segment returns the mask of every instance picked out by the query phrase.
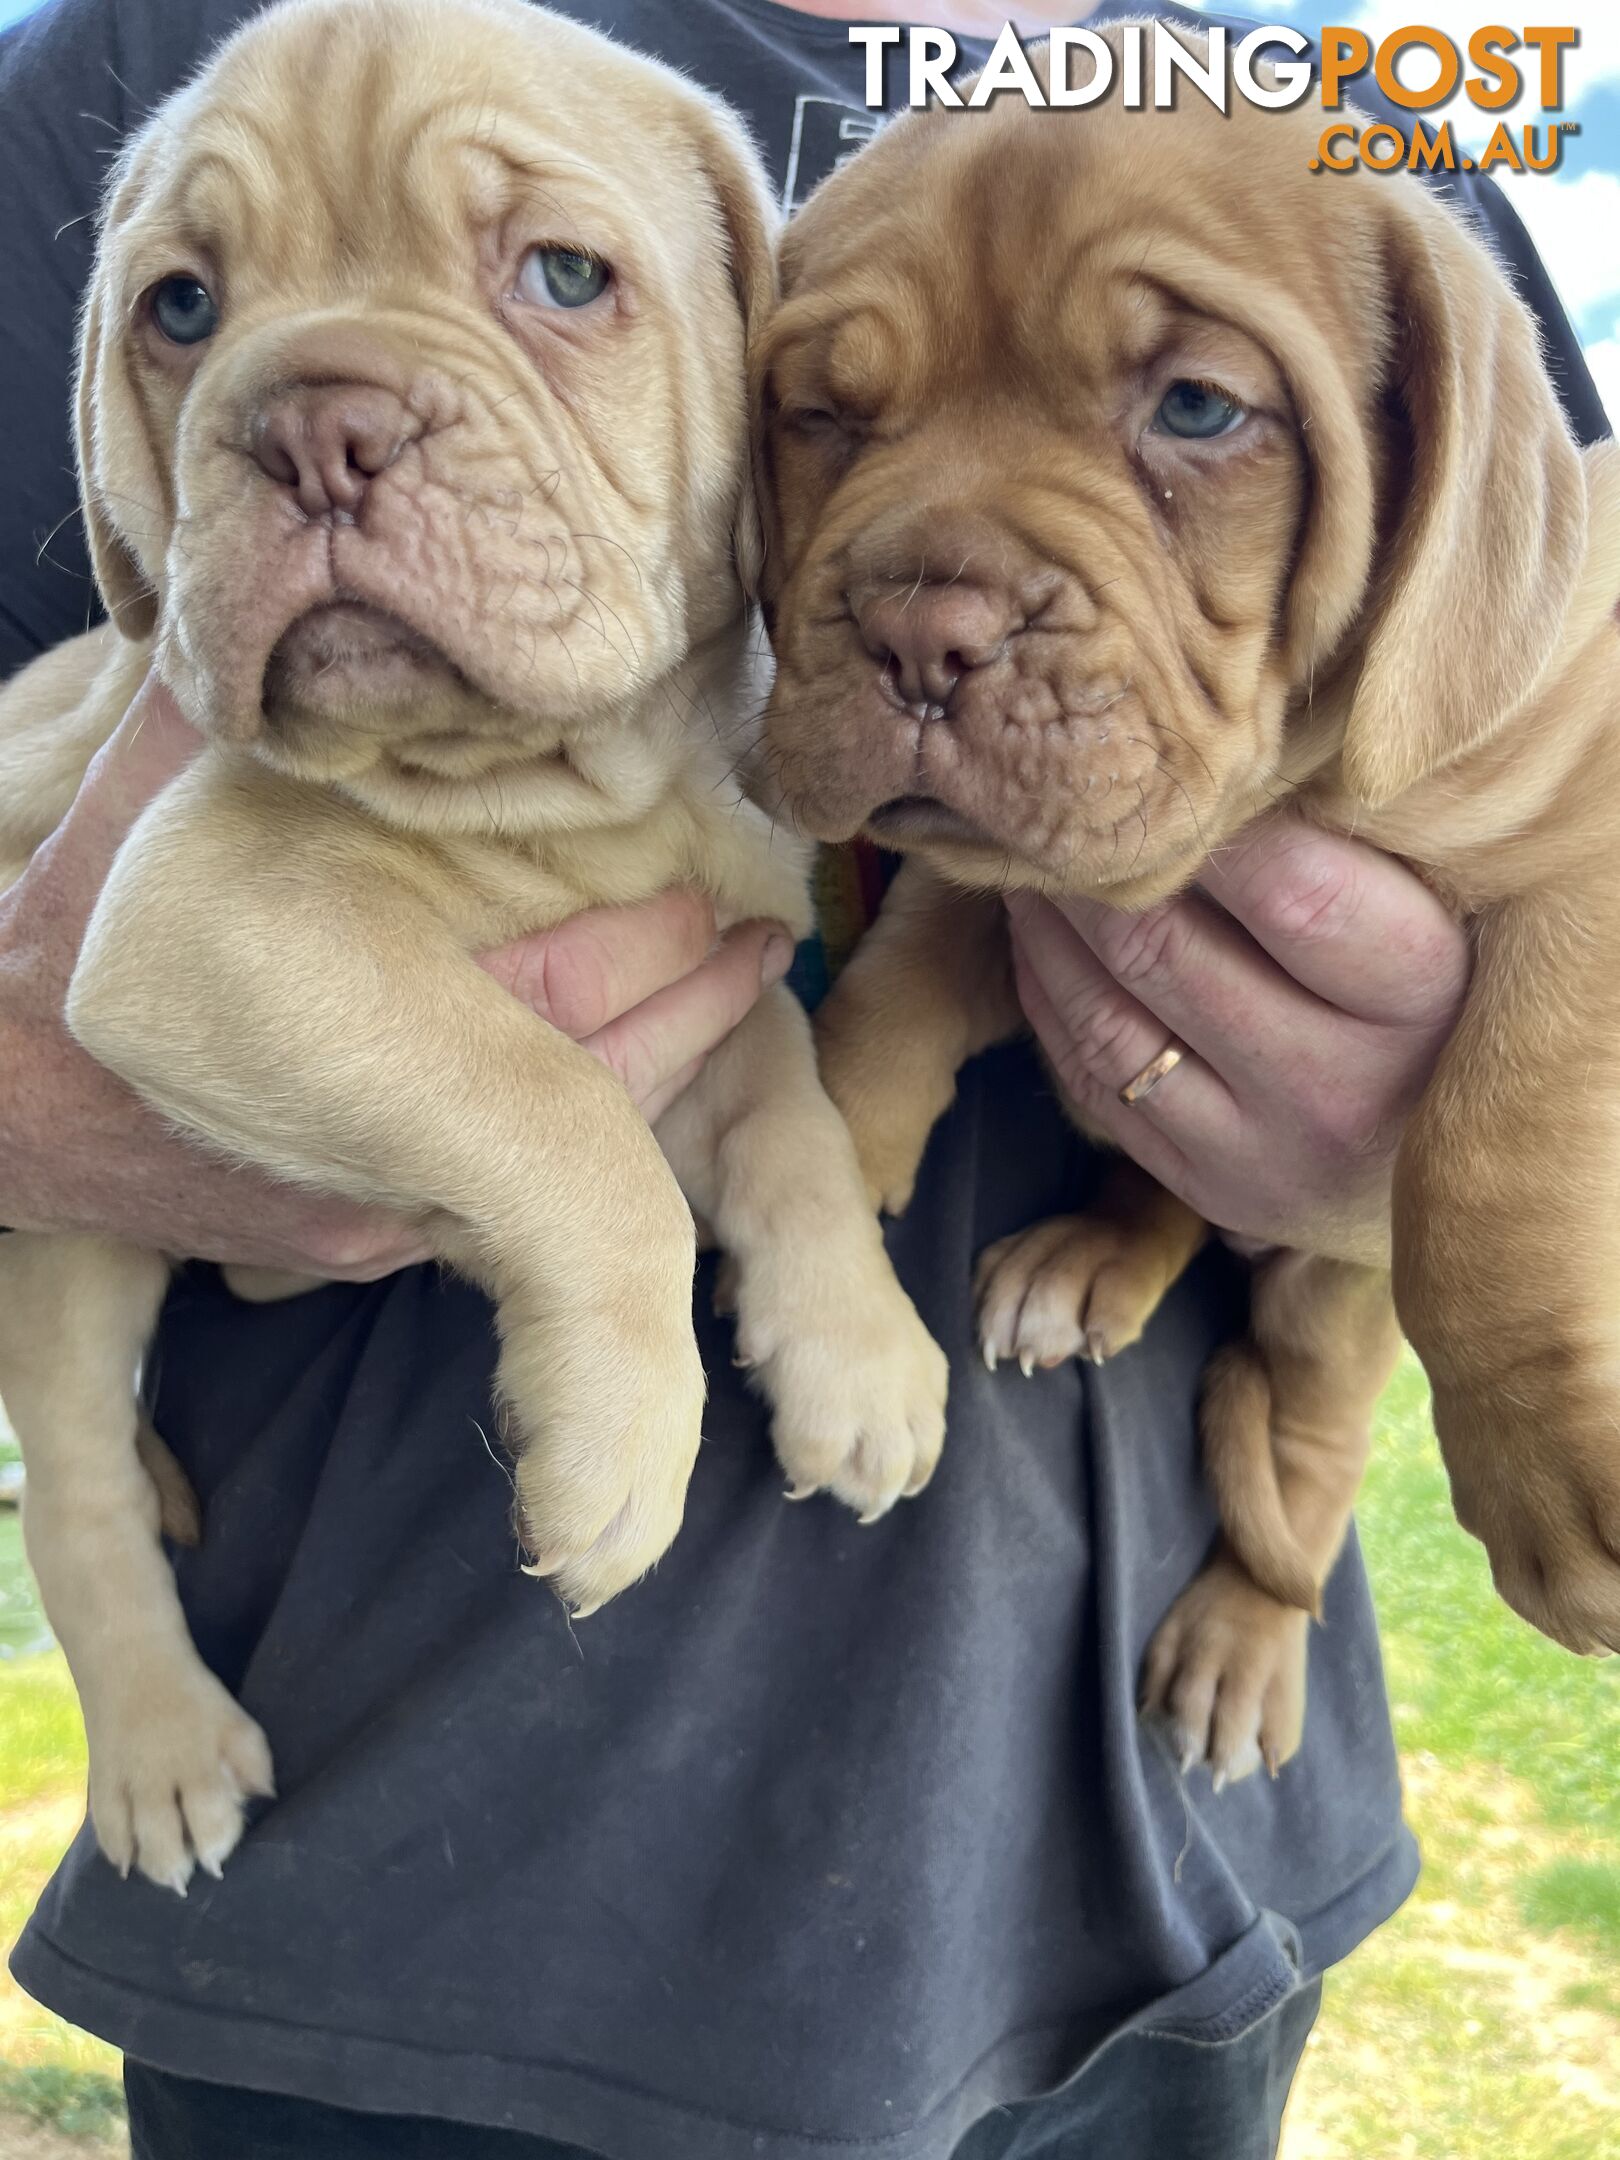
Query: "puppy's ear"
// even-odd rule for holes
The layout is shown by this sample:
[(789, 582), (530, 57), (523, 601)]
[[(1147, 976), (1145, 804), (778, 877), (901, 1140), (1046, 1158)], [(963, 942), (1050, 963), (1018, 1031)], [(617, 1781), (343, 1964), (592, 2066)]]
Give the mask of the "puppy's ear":
[(162, 543), (154, 531), (132, 538), (124, 512), (132, 512), (139, 525), (167, 523), (158, 474), (150, 453), (146, 425), (130, 376), (104, 243), (81, 317), (75, 411), (76, 448), (80, 493), (91, 565), (107, 613), (123, 635), (137, 641), (151, 636), (157, 620), (156, 582), (137, 551), (142, 545), (161, 561)]
[(1585, 553), (1587, 513), (1582, 463), (1542, 363), (1536, 326), (1482, 246), (1452, 214), (1410, 190), (1388, 189), (1387, 270), (1394, 343), (1387, 392), (1404, 445), (1388, 476), (1392, 492), (1343, 751), (1345, 784), (1370, 806), (1389, 801), (1420, 778), (1495, 733), (1529, 694), (1556, 651)]
[(158, 578), (171, 512), (123, 346), (123, 322), (112, 262), (113, 237), (139, 191), (148, 147), (139, 135), (112, 176), (104, 227), (78, 336), (78, 388), (73, 399), (73, 433), (78, 451), (78, 484), (96, 584), (109, 615), (126, 637), (149, 637), (158, 624)]
[(765, 548), (759, 483), (760, 428), (758, 372), (751, 363), (778, 296), (776, 249), (780, 220), (760, 156), (743, 126), (728, 110), (708, 104), (702, 112), (698, 130), (700, 152), (721, 213), (731, 275), (743, 328), (748, 368), (749, 445), (733, 525), (733, 552), (739, 578), (747, 598), (757, 598)]

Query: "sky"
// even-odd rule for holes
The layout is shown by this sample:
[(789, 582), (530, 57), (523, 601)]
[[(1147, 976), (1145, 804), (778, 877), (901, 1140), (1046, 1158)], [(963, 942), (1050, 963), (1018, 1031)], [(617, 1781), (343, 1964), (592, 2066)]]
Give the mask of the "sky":
[[(1566, 140), (1561, 166), (1554, 173), (1514, 175), (1497, 166), (1491, 176), (1508, 192), (1562, 298), (1580, 337), (1612, 422), (1620, 433), (1620, 0), (1566, 0), (1558, 7), (1525, 9), (1513, 21), (1574, 23), (1581, 31), (1580, 43), (1565, 56), (1565, 117), (1580, 124), (1580, 135)], [(1314, 0), (1222, 0), (1215, 10), (1294, 26), (1315, 37), (1326, 24), (1363, 28), (1376, 39), (1397, 28), (1421, 23), (1449, 35), (1463, 51), (1471, 32), (1506, 15), (1487, 0), (1341, 0), (1336, 8)], [(1459, 93), (1438, 116), (1451, 118), (1457, 143), (1465, 149), (1482, 145), (1491, 125)], [(1528, 98), (1506, 115), (1514, 130), (1538, 116), (1539, 108)], [(1416, 55), (1401, 74), (1416, 89), (1433, 77), (1420, 74)]]
[[(1561, 0), (1557, 10), (1540, 10), (1530, 19), (1575, 22), (1581, 29), (1581, 45), (1566, 57), (1566, 113), (1582, 130), (1566, 143), (1561, 168), (1550, 174), (1494, 175), (1508, 190), (1544, 260), (1580, 335), (1612, 420), (1620, 429), (1620, 0)], [(1471, 31), (1494, 19), (1491, 0), (1342, 0), (1335, 8), (1314, 0), (1215, 0), (1220, 10), (1267, 22), (1290, 23), (1315, 36), (1326, 23), (1364, 28), (1376, 37), (1417, 21), (1448, 33), (1463, 48)], [(1447, 109), (1459, 143), (1468, 148), (1475, 110), (1459, 95)], [(0, 27), (32, 11), (38, 0), (0, 0)], [(1517, 110), (1508, 117), (1516, 124), (1533, 114)], [(1409, 78), (1416, 88), (1423, 80), (1415, 64)], [(873, 16), (881, 17), (882, 0), (871, 0)], [(1017, 0), (1009, 0), (1008, 13), (1017, 17)]]

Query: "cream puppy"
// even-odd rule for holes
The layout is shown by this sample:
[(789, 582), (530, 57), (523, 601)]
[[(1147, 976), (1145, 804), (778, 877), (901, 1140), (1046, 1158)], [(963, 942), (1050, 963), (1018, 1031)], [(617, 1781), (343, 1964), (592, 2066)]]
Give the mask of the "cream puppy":
[[(169, 683), (208, 747), (144, 815), (120, 854), (88, 931), (68, 1004), (77, 1038), (189, 1133), (272, 1174), (406, 1212), (498, 1301), (501, 1395), (524, 1546), (577, 1614), (634, 1583), (674, 1539), (698, 1443), (705, 1385), (690, 1321), (695, 1212), (730, 1258), (740, 1349), (773, 1407), (776, 1448), (795, 1491), (827, 1488), (868, 1516), (925, 1484), (942, 1445), (945, 1363), (889, 1269), (847, 1132), (818, 1083), (804, 1016), (785, 990), (769, 991), (652, 1135), (614, 1078), (496, 987), (473, 956), (593, 905), (634, 902), (678, 883), (712, 894), (721, 925), (760, 915), (808, 926), (806, 850), (744, 801), (735, 773), (762, 693), (744, 587), (759, 559), (744, 397), (744, 336), (773, 298), (772, 213), (754, 153), (731, 117), (677, 76), (518, 0), (291, 0), (252, 22), (132, 142), (114, 173), (84, 330), (79, 415), (83, 491), (96, 571), (114, 623), (37, 663), (0, 697), (0, 881), (19, 875), (151, 666)], [(0, 1386), (28, 1457), (28, 1549), (85, 1704), (95, 1827), (110, 1858), (177, 1887), (233, 1848), (245, 1795), (271, 1787), (265, 1738), (195, 1656), (164, 1557), (131, 1382), (169, 1276), (164, 1258), (84, 1237), (0, 1240)], [(238, 1277), (249, 1296), (290, 1285)]]

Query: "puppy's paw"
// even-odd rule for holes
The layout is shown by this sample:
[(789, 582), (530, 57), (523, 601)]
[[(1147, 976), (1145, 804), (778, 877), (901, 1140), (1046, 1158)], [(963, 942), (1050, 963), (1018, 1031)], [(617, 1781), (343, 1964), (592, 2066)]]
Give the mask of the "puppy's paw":
[(1487, 1548), (1497, 1593), (1537, 1629), (1579, 1655), (1620, 1653), (1620, 1436), (1606, 1403), (1551, 1401), (1529, 1411), (1506, 1396), (1436, 1388), (1435, 1421), (1458, 1521)]
[(1003, 1360), (1016, 1360), (1026, 1375), (1080, 1357), (1098, 1365), (1138, 1339), (1163, 1295), (1166, 1274), (1150, 1242), (1108, 1218), (1076, 1215), (1053, 1218), (991, 1245), (980, 1257), (975, 1276), (977, 1327), (985, 1364), (993, 1371)]
[(1140, 1703), (1143, 1713), (1163, 1717), (1183, 1772), (1206, 1762), (1217, 1790), (1265, 1765), (1272, 1776), (1297, 1751), (1304, 1728), (1309, 1618), (1303, 1611), (1282, 1605), (1258, 1588), (1231, 1557), (1222, 1553), (1210, 1564), (1173, 1606), (1151, 1640), (1144, 1664)]
[(795, 1500), (827, 1490), (869, 1523), (927, 1486), (942, 1452), (948, 1361), (927, 1331), (879, 1246), (844, 1261), (825, 1251), (742, 1271), (738, 1285), (738, 1362), (752, 1369), (772, 1408), (774, 1445)]
[(274, 1796), (272, 1761), (264, 1733), (206, 1668), (190, 1659), (175, 1671), (138, 1675), (117, 1703), (86, 1707), (90, 1810), (99, 1845), (110, 1862), (126, 1877), (133, 1868), (160, 1886), (184, 1895), (196, 1867), (216, 1876), (240, 1839), (248, 1799)]
[(648, 1328), (634, 1341), (584, 1338), (540, 1353), (520, 1336), (509, 1337), (501, 1366), (501, 1389), (509, 1409), (503, 1434), (514, 1457), (517, 1533), (531, 1559), (525, 1571), (548, 1581), (576, 1619), (584, 1618), (644, 1576), (668, 1550), (682, 1523), (687, 1490), (701, 1437), (706, 1382), (687, 1312), (656, 1345)]

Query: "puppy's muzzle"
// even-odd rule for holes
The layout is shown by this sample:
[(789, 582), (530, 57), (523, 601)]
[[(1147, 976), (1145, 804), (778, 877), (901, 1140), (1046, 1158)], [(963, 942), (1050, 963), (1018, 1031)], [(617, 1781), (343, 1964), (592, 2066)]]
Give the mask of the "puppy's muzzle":
[(293, 385), (278, 392), (253, 416), (248, 429), (249, 453), (266, 477), (293, 497), (306, 517), (353, 520), (360, 510), (369, 482), (396, 462), (407, 445), (422, 436), (423, 424), (396, 395), (380, 385), (350, 382)]
[(851, 590), (847, 598), (863, 644), (879, 667), (885, 687), (899, 703), (921, 710), (927, 718), (949, 718), (951, 699), (963, 677), (1001, 657), (1010, 638), (1025, 627), (1026, 615), (1011, 592), (960, 580), (941, 582), (918, 577), (909, 583), (876, 579)]

